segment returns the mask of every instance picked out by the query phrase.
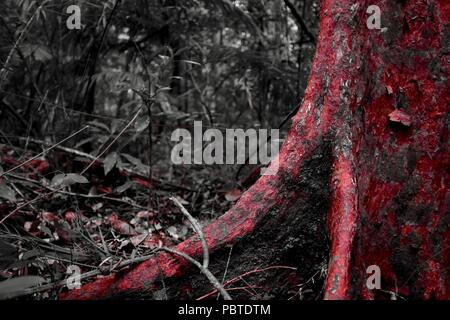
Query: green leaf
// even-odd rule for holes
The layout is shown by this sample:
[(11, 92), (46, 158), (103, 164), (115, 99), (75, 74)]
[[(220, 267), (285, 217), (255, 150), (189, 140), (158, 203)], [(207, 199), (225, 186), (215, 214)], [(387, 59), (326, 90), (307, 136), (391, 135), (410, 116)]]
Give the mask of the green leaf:
[(64, 180), (64, 184), (70, 186), (68, 185), (79, 184), (85, 184), (89, 183), (88, 179), (85, 177), (79, 174), (69, 173), (71, 174), (67, 174), (65, 179)]
[(0, 198), (2, 198), (7, 200), (11, 202), (16, 202), (16, 195), (15, 191), (8, 187), (6, 183), (4, 181), (0, 181)]
[(111, 131), (109, 127), (105, 124), (95, 120), (88, 122), (88, 124), (94, 127), (102, 129), (106, 132), (109, 133), (111, 133)]
[(65, 176), (67, 175), (63, 174), (56, 174), (52, 179), (50, 184), (52, 188), (55, 188), (61, 186), (63, 184)]
[(134, 127), (138, 133), (140, 133), (147, 129), (150, 123), (150, 119), (148, 116), (144, 116), (136, 120)]
[(51, 186), (52, 188), (56, 188), (62, 186), (70, 186), (76, 184), (86, 184), (90, 182), (84, 176), (77, 174), (71, 173), (69, 174), (59, 174), (54, 176), (51, 182)]
[(12, 245), (8, 243), (1, 240), (0, 241), (0, 269), (5, 269), (7, 268), (18, 259), (17, 252), (16, 248)]
[(126, 183), (116, 188), (115, 191), (116, 192), (120, 194), (120, 193), (124, 193), (126, 191), (134, 185), (133, 182), (129, 181), (126, 182)]
[(44, 62), (50, 60), (52, 57), (51, 53), (48, 50), (48, 49), (43, 46), (30, 44), (26, 44), (24, 45), (23, 46), (22, 51), (25, 57), (34, 56), (34, 57), (37, 61)]
[(10, 279), (0, 282), (0, 299), (4, 300), (5, 299), (11, 299), (20, 295), (26, 290), (46, 283), (46, 281), (44, 278), (37, 276), (25, 276), (21, 277), (15, 278)]
[(123, 157), (127, 159), (126, 160), (135, 166), (139, 171), (148, 173), (147, 172), (149, 171), (149, 167), (143, 164), (141, 160), (134, 157), (128, 154), (122, 154)]
[(116, 152), (112, 152), (104, 159), (103, 163), (105, 176), (115, 167), (119, 158), (118, 154)]
[(51, 59), (52, 57), (52, 56), (48, 50), (44, 47), (42, 46), (38, 46), (40, 47), (37, 47), (34, 53), (35, 58), (37, 61), (44, 62)]

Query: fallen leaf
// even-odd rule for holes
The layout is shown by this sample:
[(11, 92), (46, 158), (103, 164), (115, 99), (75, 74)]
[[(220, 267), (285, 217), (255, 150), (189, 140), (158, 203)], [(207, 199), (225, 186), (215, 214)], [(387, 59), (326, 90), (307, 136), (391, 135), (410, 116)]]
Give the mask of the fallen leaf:
[(25, 231), (32, 233), (33, 232), (37, 232), (39, 231), (38, 228), (40, 224), (41, 223), (37, 220), (32, 222), (30, 221), (28, 221), (24, 223), (24, 227)]
[(410, 115), (409, 115), (403, 111), (397, 109), (389, 114), (389, 119), (391, 122), (400, 123), (405, 126), (407, 127), (411, 126), (412, 122)]
[(7, 269), (16, 259), (17, 261), (17, 248), (12, 245), (1, 240), (0, 241), (0, 269)]
[(393, 94), (393, 90), (391, 86), (387, 85), (386, 88), (387, 91), (389, 95), (392, 95)]
[(27, 289), (35, 287), (43, 284), (47, 281), (43, 278), (38, 276), (24, 276), (10, 279), (0, 282), (0, 299), (4, 300), (5, 299), (11, 299), (23, 293)]
[(71, 211), (67, 211), (64, 215), (64, 219), (68, 222), (72, 223), (77, 218), (77, 214), (75, 212)]
[(126, 183), (120, 186), (115, 189), (115, 192), (121, 194), (119, 193), (123, 193), (133, 186), (133, 183), (131, 181), (127, 181)]
[(95, 212), (99, 211), (104, 205), (102, 202), (100, 202), (96, 204), (91, 206), (92, 210)]
[(133, 245), (133, 246), (137, 247), (147, 238), (148, 234), (149, 233), (146, 233), (138, 235), (131, 237), (130, 240)]
[(46, 221), (47, 222), (53, 222), (58, 219), (55, 215), (56, 214), (54, 214), (50, 212), (42, 212), (41, 215), (42, 220)]
[(167, 227), (166, 231), (173, 239), (178, 240), (180, 237), (178, 233), (178, 231), (176, 227), (174, 226), (172, 226), (168, 228)]
[(90, 182), (83, 176), (78, 174), (70, 173), (68, 174), (59, 174), (54, 176), (50, 184), (52, 188), (56, 188), (60, 186), (70, 186), (78, 183), (81, 184), (86, 184)]
[(4, 181), (0, 181), (0, 198), (2, 198), (7, 200), (11, 202), (16, 202), (16, 195), (15, 191), (8, 187), (6, 183)]
[(237, 188), (230, 191), (225, 194), (225, 199), (228, 201), (232, 202), (236, 201), (241, 198), (242, 192)]
[(152, 235), (147, 236), (143, 244), (144, 247), (150, 249), (155, 249), (163, 246), (163, 243), (160, 236), (156, 234), (152, 234)]
[(85, 177), (81, 175), (72, 173), (68, 173), (70, 174), (67, 174), (64, 180), (64, 184), (69, 186), (70, 185), (77, 184), (77, 183), (81, 184), (85, 184), (89, 183), (88, 179)]
[(132, 177), (132, 181), (146, 188), (150, 188), (150, 182), (141, 178), (137, 177)]
[(138, 234), (137, 233), (131, 225), (119, 219), (116, 214), (112, 214), (112, 215), (108, 217), (108, 220), (115, 231), (122, 235), (130, 236), (134, 236)]
[(154, 218), (155, 214), (153, 211), (142, 211), (138, 212), (136, 216), (138, 217), (136, 218), (143, 219), (150, 219)]
[(65, 178), (65, 174), (57, 174), (52, 178), (51, 183), (50, 182), (51, 187), (55, 188), (63, 184), (64, 178)]

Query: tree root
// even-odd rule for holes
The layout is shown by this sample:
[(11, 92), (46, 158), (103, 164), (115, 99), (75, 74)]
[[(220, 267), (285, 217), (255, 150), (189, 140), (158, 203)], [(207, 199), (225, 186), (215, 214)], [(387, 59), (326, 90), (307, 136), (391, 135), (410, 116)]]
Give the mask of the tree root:
[[(412, 298), (450, 299), (450, 254), (449, 177), (450, 157), (448, 149), (449, 133), (448, 87), (442, 79), (450, 77), (450, 69), (443, 45), (448, 42), (443, 30), (449, 27), (450, 4), (433, 0), (433, 10), (428, 10), (415, 0), (401, 1), (374, 1), (386, 15), (387, 33), (366, 28), (368, 1), (356, 0), (322, 0), (321, 5), (320, 31), (316, 52), (304, 101), (293, 121), (292, 127), (278, 157), (279, 169), (276, 175), (262, 177), (247, 191), (233, 208), (203, 229), (211, 257), (211, 267), (215, 275), (223, 271), (226, 246), (233, 245), (233, 252), (227, 273), (230, 278), (260, 267), (279, 264), (297, 268), (295, 281), (308, 279), (324, 260), (329, 260), (323, 295), (326, 299), (373, 298), (388, 299), (387, 292)], [(61, 299), (101, 299), (128, 296), (151, 297), (152, 293), (160, 289), (157, 284), (163, 280), (171, 298), (191, 298), (212, 291), (192, 270), (188, 261), (164, 252), (128, 271), (105, 277), (61, 295)], [(174, 249), (196, 259), (202, 256), (202, 245), (195, 236), (177, 245)], [(366, 268), (372, 265), (379, 266), (382, 290), (368, 290)], [(409, 121), (403, 123), (388, 115), (400, 108)], [(260, 277), (260, 281), (275, 285), (273, 279)]]

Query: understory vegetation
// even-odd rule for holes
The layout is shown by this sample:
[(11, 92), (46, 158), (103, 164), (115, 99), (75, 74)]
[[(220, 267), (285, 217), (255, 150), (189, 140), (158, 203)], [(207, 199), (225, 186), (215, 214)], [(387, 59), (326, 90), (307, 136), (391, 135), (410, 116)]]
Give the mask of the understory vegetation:
[[(231, 207), (259, 176), (259, 165), (176, 165), (171, 161), (172, 133), (179, 128), (193, 130), (194, 121), (201, 121), (205, 129), (279, 129), (283, 139), (307, 84), (310, 62), (315, 51), (318, 6), (315, 0), (296, 1), (292, 0), (93, 0), (61, 1), (3, 0), (0, 9), (0, 281), (10, 280), (0, 291), (0, 298), (53, 299), (67, 286), (69, 277), (79, 271), (82, 282), (96, 276), (119, 271), (144, 260), (158, 250), (181, 242), (193, 233), (189, 216), (204, 226)], [(248, 298), (267, 298), (280, 297), (291, 299), (316, 298), (318, 293), (307, 288), (318, 278), (324, 277), (325, 267), (320, 265), (307, 283), (288, 283), (285, 288), (266, 288), (252, 282), (252, 275), (282, 271), (289, 274), (289, 267), (275, 266), (245, 274), (229, 284)], [(81, 29), (69, 30), (66, 25), (69, 5), (78, 5), (81, 9)], [(160, 292), (160, 299), (168, 298), (164, 292)]]

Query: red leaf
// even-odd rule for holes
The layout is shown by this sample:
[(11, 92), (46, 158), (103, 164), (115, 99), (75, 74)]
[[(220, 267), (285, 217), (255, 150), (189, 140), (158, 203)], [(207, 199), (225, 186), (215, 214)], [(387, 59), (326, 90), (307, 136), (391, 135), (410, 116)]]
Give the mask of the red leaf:
[(88, 219), (82, 214), (78, 212), (71, 211), (67, 211), (64, 215), (64, 220), (70, 223), (72, 223), (76, 220), (79, 219), (85, 221)]
[(33, 232), (39, 232), (38, 227), (40, 224), (41, 223), (37, 220), (32, 222), (30, 221), (25, 222), (24, 227), (25, 231), (32, 233)]
[(393, 94), (393, 90), (391, 86), (387, 85), (386, 88), (389, 95), (392, 95)]
[(55, 223), (55, 231), (59, 238), (65, 242), (65, 243), (70, 244), (73, 242), (72, 239), (72, 237), (69, 230), (65, 228), (63, 224), (60, 224), (57, 220)]
[(146, 248), (153, 249), (163, 246), (170, 246), (174, 244), (162, 233), (158, 233), (160, 234), (154, 234), (148, 235), (142, 245)]
[(112, 214), (112, 215), (108, 217), (109, 222), (110, 222), (113, 229), (117, 232), (122, 235), (133, 236), (137, 235), (137, 232), (127, 223), (118, 219), (117, 215), (116, 214)]
[(109, 194), (113, 192), (113, 189), (110, 187), (98, 187), (97, 190), (102, 193), (107, 194)]
[(156, 214), (152, 211), (142, 211), (137, 213), (137, 218), (142, 219), (152, 219), (155, 215)]
[(240, 190), (236, 188), (230, 191), (225, 194), (225, 199), (228, 201), (232, 202), (236, 201), (240, 198), (242, 194), (241, 190)]
[(53, 222), (59, 219), (57, 218), (59, 217), (54, 216), (56, 215), (50, 212), (42, 212), (41, 215), (43, 221), (49, 222)]
[(389, 114), (389, 120), (393, 122), (400, 123), (405, 126), (407, 127), (411, 126), (412, 122), (410, 115), (400, 110), (396, 110)]
[(133, 247), (137, 247), (148, 237), (148, 233), (144, 234), (142, 234), (134, 236), (130, 239), (131, 243), (135, 246)]
[(133, 177), (132, 180), (133, 181), (138, 184), (146, 188), (150, 188), (150, 184), (149, 181), (143, 179), (138, 177)]

